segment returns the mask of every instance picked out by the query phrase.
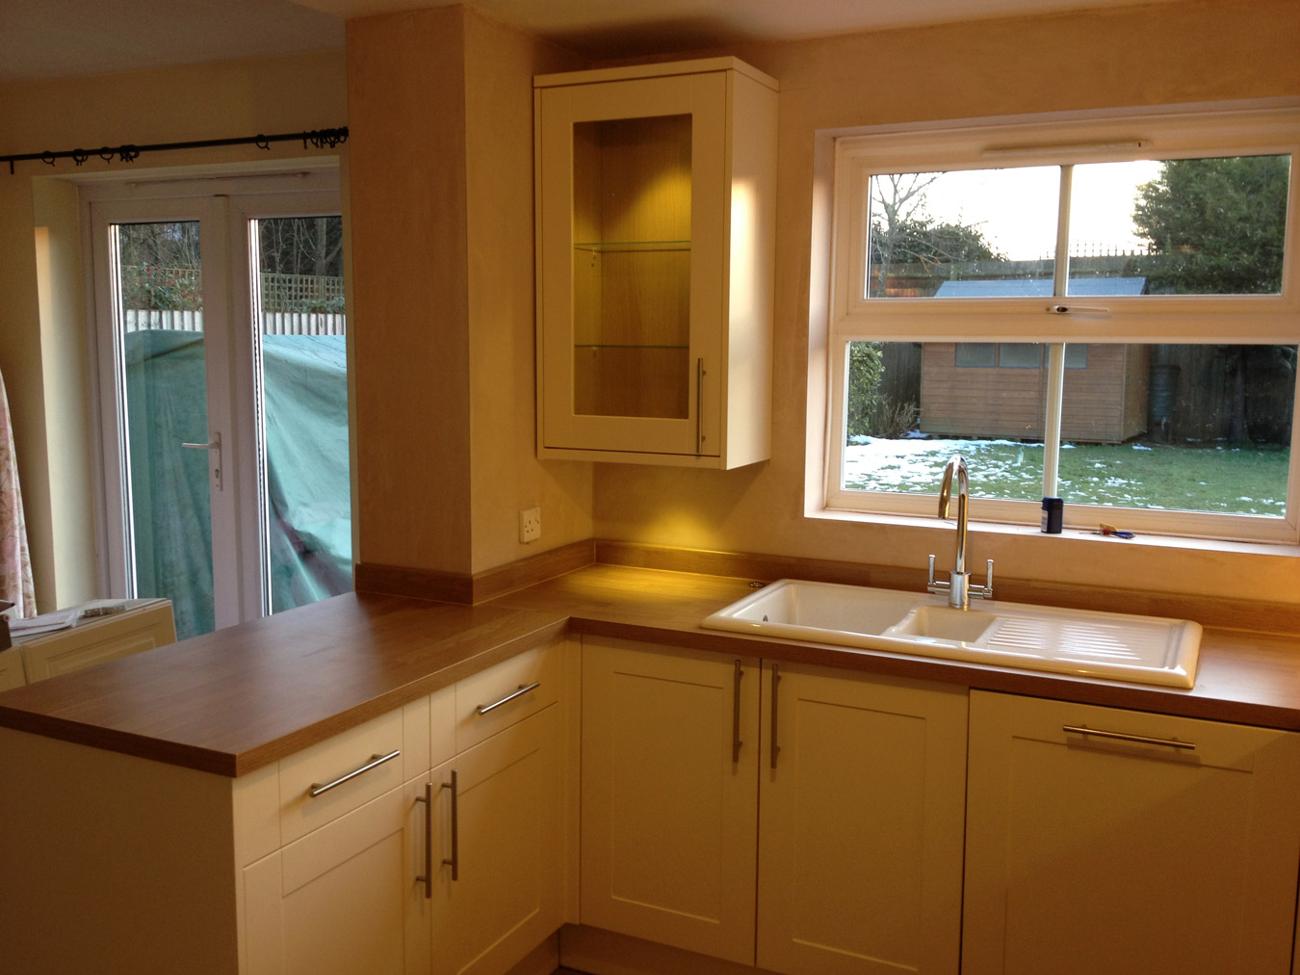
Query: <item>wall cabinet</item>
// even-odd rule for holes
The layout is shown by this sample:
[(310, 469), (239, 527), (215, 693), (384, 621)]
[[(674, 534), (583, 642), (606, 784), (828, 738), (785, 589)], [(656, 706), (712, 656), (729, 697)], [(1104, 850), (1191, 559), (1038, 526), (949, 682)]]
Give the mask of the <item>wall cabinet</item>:
[(732, 57), (697, 61), (541, 76), (535, 79), (539, 456), (730, 468), (765, 460), (770, 454), (770, 383), (777, 98), (775, 81)]
[(1300, 842), (1300, 736), (1270, 730), (1010, 696), (972, 691), (962, 970), (967, 975), (1052, 973), (1062, 975), (1146, 973), (1284, 975), (1291, 966)]
[(765, 663), (760, 818), (757, 963), (760, 968), (783, 973), (956, 973), (959, 960), (965, 779), (967, 696), (964, 688)]

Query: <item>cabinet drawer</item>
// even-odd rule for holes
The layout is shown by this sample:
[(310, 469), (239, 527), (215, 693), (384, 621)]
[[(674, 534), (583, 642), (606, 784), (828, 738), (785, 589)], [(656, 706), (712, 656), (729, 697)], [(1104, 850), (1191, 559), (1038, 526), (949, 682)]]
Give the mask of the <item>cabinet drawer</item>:
[(535, 713), (558, 699), (559, 683), (559, 640), (520, 654), (461, 681), (455, 686), (456, 728), (455, 733), (456, 751), (462, 751), (516, 722)]
[[(399, 708), (282, 760), (279, 773), (281, 842), (286, 844), (401, 784), (403, 779), (403, 763), (400, 756), (404, 740), (403, 710)], [(356, 773), (332, 788), (320, 789), (346, 777), (351, 773)], [(387, 761), (379, 760), (395, 752), (397, 756)], [(357, 771), (369, 765), (373, 766), (365, 771)]]

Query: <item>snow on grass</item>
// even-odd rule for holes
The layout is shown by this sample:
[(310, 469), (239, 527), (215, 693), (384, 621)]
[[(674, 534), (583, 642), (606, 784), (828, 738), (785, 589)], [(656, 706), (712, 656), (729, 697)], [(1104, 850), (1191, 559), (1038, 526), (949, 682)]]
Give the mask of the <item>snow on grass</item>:
[[(1120, 506), (1284, 516), (1290, 451), (1274, 447), (1175, 446), (1160, 444), (1066, 444), (1062, 445), (1059, 492), (1067, 502)], [(843, 483), (850, 490), (936, 494), (948, 459), (956, 453), (967, 457), (973, 496), (1017, 500), (1038, 500), (1042, 492), (1043, 444), (1000, 439), (934, 438), (913, 435), (900, 439), (856, 437), (845, 447)]]

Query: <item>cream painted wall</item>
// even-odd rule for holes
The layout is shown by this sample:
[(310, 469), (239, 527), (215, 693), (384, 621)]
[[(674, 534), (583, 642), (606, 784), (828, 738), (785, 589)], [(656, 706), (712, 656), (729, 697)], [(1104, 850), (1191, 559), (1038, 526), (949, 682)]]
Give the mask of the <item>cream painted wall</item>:
[(464, 11), (459, 7), (350, 20), (347, 49), (348, 109), (352, 144), (349, 156), (354, 313), (357, 321), (354, 339), (355, 424), (358, 471), (354, 512), (360, 523), (357, 561), (465, 573), (470, 565), (470, 448), (464, 58)]
[[(471, 373), (471, 475), (472, 571), (479, 571), (592, 535), (592, 465), (579, 462), (539, 462), (535, 453), (532, 75), (583, 67), (574, 55), (470, 12), (466, 18), (467, 189), (469, 205), (469, 297)], [(523, 545), (518, 540), (518, 511), (538, 504), (543, 510), (543, 534), (540, 542)]]
[(96, 517), (92, 490), (96, 477), (91, 403), (86, 391), (90, 388), (89, 330), (85, 319), (79, 194), (75, 185), (61, 179), (37, 178), (32, 180), (34, 210), (44, 406), (46, 423), (55, 601), (59, 606), (77, 603), (97, 596), (99, 550), (97, 545), (87, 546), (87, 539), (96, 539)]
[[(535, 72), (574, 65), (565, 53), (458, 6), (357, 19), (348, 25), (351, 214), (356, 328), (356, 420), (359, 475), (360, 562), (466, 574), (591, 535), (591, 465), (538, 463), (533, 450), (533, 308), (531, 78)], [(524, 547), (517, 543), (517, 510), (536, 504), (544, 508), (543, 544)]]
[[(1292, 0), (1207, 1), (863, 34), (815, 41), (755, 45), (731, 50), (781, 81), (778, 216), (776, 291), (773, 458), (765, 464), (728, 473), (597, 464), (594, 525), (598, 536), (674, 546), (794, 555), (921, 567), (930, 551), (950, 559), (952, 527), (868, 524), (805, 518), (806, 425), (818, 432), (818, 416), (806, 416), (809, 352), (810, 236), (814, 187), (814, 135), (818, 130), (886, 123), (1083, 109), (1300, 96), (1300, 6)], [(1006, 577), (1053, 579), (1081, 584), (1300, 601), (1295, 550), (1265, 556), (1231, 549), (1204, 551), (1175, 542), (1121, 543), (1102, 539), (1041, 536), (1033, 532), (975, 531), (972, 541), (974, 559), (995, 558)]]
[[(0, 366), (9, 389), (39, 605), (46, 610), (84, 597), (85, 565), (66, 565), (72, 551), (89, 560), (95, 539), (86, 535), (90, 485), (84, 479), (72, 481), (93, 462), (84, 438), (86, 377), (75, 374), (66, 327), (77, 319), (69, 312), (52, 313), (44, 330), (37, 285), (35, 183), (55, 173), (122, 171), (122, 164), (108, 165), (93, 157), (80, 171), (64, 160), (55, 171), (37, 163), (20, 164), (15, 176), (0, 171)], [(107, 144), (163, 142), (337, 126), (346, 120), (344, 60), (341, 51), (289, 57), (219, 63), (0, 87), (0, 154)], [(137, 167), (228, 163), (302, 156), (302, 147), (287, 142), (266, 152), (250, 147), (152, 155)], [(60, 304), (79, 283), (51, 281), (50, 309)], [(51, 266), (56, 273), (69, 265), (51, 250)], [(66, 401), (72, 390), (84, 398), (78, 404)], [(63, 239), (51, 227), (50, 246)]]

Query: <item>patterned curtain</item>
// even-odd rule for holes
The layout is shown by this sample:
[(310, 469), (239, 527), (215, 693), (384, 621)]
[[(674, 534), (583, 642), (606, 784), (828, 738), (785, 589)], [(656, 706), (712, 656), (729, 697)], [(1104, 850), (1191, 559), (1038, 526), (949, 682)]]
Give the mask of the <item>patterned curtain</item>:
[(0, 599), (14, 603), (13, 615), (22, 618), (36, 615), (34, 590), (14, 446), (12, 424), (3, 379), (0, 375)]

